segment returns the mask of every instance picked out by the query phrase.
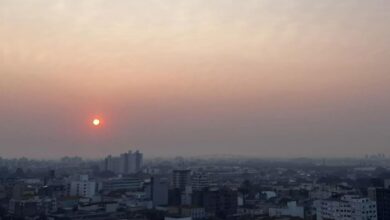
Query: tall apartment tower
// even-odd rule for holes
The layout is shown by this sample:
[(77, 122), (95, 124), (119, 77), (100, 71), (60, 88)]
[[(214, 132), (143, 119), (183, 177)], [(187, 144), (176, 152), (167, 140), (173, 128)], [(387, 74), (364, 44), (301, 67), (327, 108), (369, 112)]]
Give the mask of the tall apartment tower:
[(129, 151), (129, 152), (121, 154), (122, 155), (116, 157), (110, 155), (106, 157), (103, 163), (103, 170), (110, 171), (120, 174), (132, 174), (136, 173), (140, 171), (142, 166), (143, 156), (139, 151), (132, 153), (132, 151)]
[(182, 191), (186, 189), (186, 187), (191, 185), (191, 170), (175, 170), (173, 171), (172, 180), (172, 186), (174, 189), (178, 189), (182, 190)]
[(128, 160), (128, 155), (127, 153), (123, 153), (122, 155), (121, 153), (119, 160), (120, 161), (118, 172), (119, 170), (119, 173), (125, 174), (129, 172), (128, 168), (128, 164), (127, 166), (129, 159)]
[(376, 202), (377, 212), (377, 220), (385, 220), (390, 219), (390, 188), (384, 188), (382, 187), (378, 188), (370, 187), (368, 190), (368, 194), (369, 198)]
[(168, 198), (169, 184), (169, 180), (167, 179), (162, 178), (158, 177), (152, 177), (151, 180), (151, 198), (153, 202), (153, 206), (168, 205)]
[(134, 173), (138, 172), (136, 170), (136, 165), (135, 154), (132, 153), (132, 151), (130, 151), (126, 154), (128, 159), (127, 162), (126, 167), (127, 165), (127, 173)]
[(143, 154), (141, 153), (137, 150), (134, 154), (135, 154), (135, 168), (136, 172), (140, 171), (142, 166), (143, 160)]

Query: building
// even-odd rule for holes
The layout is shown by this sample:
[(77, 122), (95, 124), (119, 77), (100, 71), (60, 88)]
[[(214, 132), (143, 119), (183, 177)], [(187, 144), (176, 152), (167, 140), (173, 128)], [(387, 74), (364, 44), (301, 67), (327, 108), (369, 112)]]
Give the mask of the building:
[(80, 178), (80, 180), (76, 181), (71, 181), (69, 189), (69, 195), (72, 196), (77, 196), (91, 198), (96, 194), (97, 188), (97, 183), (94, 181), (90, 181), (88, 177), (88, 175), (81, 175)]
[(352, 195), (347, 195), (337, 199), (332, 199), (320, 200), (316, 201), (316, 208), (317, 220), (377, 220), (377, 211), (376, 202), (371, 200), (370, 199)]
[(65, 196), (66, 192), (66, 186), (63, 184), (50, 184), (52, 185), (47, 185), (43, 186), (39, 189), (38, 194), (41, 196), (52, 197), (57, 198), (61, 198)]
[(182, 195), (181, 197), (182, 192), (181, 190), (177, 188), (172, 188), (174, 189), (169, 189), (168, 194), (168, 204), (171, 206), (180, 206), (182, 203), (181, 198), (182, 200)]
[(11, 199), (9, 202), (9, 214), (13, 216), (14, 217), (20, 217), (18, 218), (27, 217), (32, 217), (44, 214), (47, 214), (51, 212), (55, 212), (57, 209), (57, 204), (55, 199), (48, 199), (31, 198), (29, 199), (25, 199), (21, 200)]
[(181, 191), (181, 195), (180, 202), (181, 200), (181, 205), (187, 206), (191, 206), (192, 204), (192, 192), (193, 194), (192, 188), (191, 186), (187, 186), (184, 190)]
[(175, 217), (173, 216), (169, 216), (171, 217), (165, 217), (164, 220), (192, 220), (192, 217), (183, 217), (179, 216)]
[(126, 217), (126, 213), (117, 211), (117, 212), (96, 211), (88, 211), (80, 210), (78, 211), (72, 212), (68, 212), (56, 214), (48, 215), (48, 220), (63, 220), (67, 219), (78, 220), (110, 220), (125, 219)]
[(143, 154), (138, 151), (137, 150), (134, 154), (135, 160), (135, 172), (139, 172), (141, 170), (143, 163)]
[(295, 201), (292, 201), (287, 203), (287, 207), (281, 208), (269, 208), (269, 216), (272, 217), (284, 217), (282, 216), (295, 217), (304, 218), (304, 208), (297, 205)]
[(151, 195), (154, 207), (155, 206), (163, 206), (168, 205), (168, 199), (169, 183), (167, 179), (166, 179), (154, 177), (151, 180), (151, 188), (152, 190)]
[(107, 171), (111, 171), (118, 174), (133, 174), (138, 172), (141, 170), (143, 161), (143, 154), (138, 151), (137, 151), (133, 153), (130, 150), (129, 152), (121, 154), (121, 155), (116, 157), (110, 155), (105, 158), (103, 162), (103, 170)]
[(204, 208), (200, 207), (182, 207), (181, 209), (181, 213), (185, 216), (192, 216), (190, 217), (194, 220), (197, 220), (206, 219), (207, 217), (206, 213)]
[(377, 208), (377, 219), (380, 220), (385, 220), (390, 219), (390, 189), (388, 188), (369, 188), (368, 190), (368, 194), (369, 198), (376, 202)]
[(30, 217), (39, 215), (41, 212), (39, 200), (33, 200), (35, 199), (29, 200), (19, 200), (11, 199), (9, 202), (9, 212), (12, 216), (19, 217)]
[(183, 217), (187, 218), (190, 217), (194, 220), (202, 220), (207, 219), (207, 216), (204, 208), (200, 207), (186, 206), (173, 206), (169, 207), (166, 207), (165, 210), (165, 217), (179, 218), (183, 218)]
[(264, 191), (263, 190), (262, 195), (264, 195), (264, 197), (268, 200), (277, 196), (276, 192), (272, 191)]
[(195, 207), (203, 207), (208, 216), (215, 216), (224, 219), (233, 216), (237, 214), (238, 206), (238, 191), (228, 188), (224, 187), (222, 188), (206, 188), (201, 191), (194, 191), (192, 195), (192, 205)]
[(193, 190), (200, 190), (202, 189), (210, 186), (210, 181), (209, 177), (205, 174), (201, 173), (194, 173), (196, 174), (192, 175), (192, 180), (191, 182)]
[(119, 157), (114, 157), (110, 155), (106, 157), (104, 161), (103, 170), (107, 171), (111, 171), (115, 173), (119, 173), (123, 170), (121, 168), (121, 164), (120, 162), (121, 158)]
[(174, 189), (178, 189), (182, 190), (182, 191), (186, 189), (186, 187), (191, 186), (191, 170), (175, 170), (173, 171), (172, 182), (172, 186)]
[(143, 181), (139, 178), (135, 177), (121, 177), (117, 178), (113, 178), (103, 182), (103, 190), (109, 191), (124, 190), (129, 190), (129, 191), (133, 190), (137, 190), (142, 188)]

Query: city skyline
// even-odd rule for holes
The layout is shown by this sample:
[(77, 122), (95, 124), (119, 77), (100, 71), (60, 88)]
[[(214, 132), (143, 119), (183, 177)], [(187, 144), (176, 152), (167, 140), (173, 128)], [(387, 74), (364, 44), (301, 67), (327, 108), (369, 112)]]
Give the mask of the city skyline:
[[(50, 0), (25, 1), (21, 0), (0, 0), (0, 157), (55, 158), (75, 155), (90, 158), (101, 158), (109, 154), (120, 154), (133, 146), (150, 157), (217, 155), (223, 154), (268, 157), (329, 157), (350, 156), (355, 157), (376, 153), (390, 154), (390, 98), (390, 79), (388, 58), (390, 54), (390, 2), (385, 0), (371, 1), (362, 0), (346, 1), (324, 0), (320, 2), (305, 0), (275, 2), (271, 0), (247, 1), (199, 1), (195, 0), (166, 2), (153, 0), (133, 1), (84, 0), (80, 1)], [(99, 119), (98, 127), (92, 125), (93, 119)]]

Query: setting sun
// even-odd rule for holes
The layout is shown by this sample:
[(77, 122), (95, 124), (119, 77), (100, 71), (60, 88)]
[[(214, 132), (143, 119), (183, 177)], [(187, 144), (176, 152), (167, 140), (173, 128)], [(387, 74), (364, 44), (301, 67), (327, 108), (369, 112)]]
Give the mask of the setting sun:
[(98, 119), (94, 119), (92, 122), (94, 126), (99, 126), (100, 124), (100, 120)]

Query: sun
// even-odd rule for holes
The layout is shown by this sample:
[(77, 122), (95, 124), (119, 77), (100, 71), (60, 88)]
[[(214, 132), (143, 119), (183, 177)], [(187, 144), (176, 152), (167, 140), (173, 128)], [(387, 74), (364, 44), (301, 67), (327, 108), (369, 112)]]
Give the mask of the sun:
[(93, 118), (92, 124), (95, 126), (99, 126), (100, 124), (100, 120), (96, 118), (94, 120)]

